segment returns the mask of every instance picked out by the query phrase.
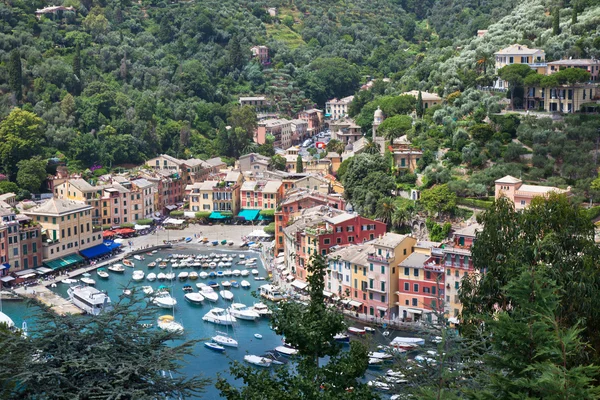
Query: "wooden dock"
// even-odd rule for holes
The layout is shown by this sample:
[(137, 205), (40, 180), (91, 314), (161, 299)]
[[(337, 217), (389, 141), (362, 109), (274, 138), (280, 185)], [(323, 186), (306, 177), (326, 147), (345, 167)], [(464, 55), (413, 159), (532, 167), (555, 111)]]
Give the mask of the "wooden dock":
[(83, 314), (83, 311), (68, 300), (53, 292), (43, 285), (35, 285), (37, 286), (23, 287), (18, 288), (14, 291), (19, 295), (26, 298), (34, 298), (38, 301), (50, 307), (55, 312), (60, 315), (71, 314)]

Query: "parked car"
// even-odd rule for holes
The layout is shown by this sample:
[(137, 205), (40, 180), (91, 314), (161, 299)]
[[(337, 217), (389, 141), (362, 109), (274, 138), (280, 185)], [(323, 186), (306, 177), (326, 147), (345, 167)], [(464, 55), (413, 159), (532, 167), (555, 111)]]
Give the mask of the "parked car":
[(302, 145), (302, 147), (307, 147), (311, 145), (312, 141), (309, 139), (308, 139), (304, 141)]

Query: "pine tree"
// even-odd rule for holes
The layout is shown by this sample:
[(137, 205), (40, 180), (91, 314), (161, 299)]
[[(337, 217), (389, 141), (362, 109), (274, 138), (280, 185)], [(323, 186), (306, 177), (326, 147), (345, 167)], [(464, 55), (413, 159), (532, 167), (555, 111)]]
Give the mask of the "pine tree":
[(553, 24), (552, 22), (553, 34), (554, 36), (558, 35), (561, 33), (560, 26), (560, 8), (556, 7), (553, 12)]
[(299, 154), (298, 153), (296, 164), (296, 173), (302, 173), (303, 171), (303, 163), (302, 156)]
[(8, 66), (8, 78), (9, 86), (18, 101), (22, 100), (22, 87), (23, 83), (21, 58), (19, 50), (15, 49), (10, 53), (10, 56)]
[(571, 27), (576, 24), (578, 19), (578, 14), (577, 9), (578, 8), (574, 7), (572, 9), (572, 14)]
[(229, 41), (229, 60), (232, 70), (241, 70), (244, 66), (244, 58), (239, 37), (235, 34)]
[(75, 94), (79, 94), (83, 86), (82, 78), (81, 73), (81, 59), (80, 46), (81, 45), (77, 44), (75, 49), (75, 53), (73, 58), (72, 69), (75, 76), (76, 83), (74, 88)]
[(416, 108), (416, 113), (419, 118), (422, 118), (424, 112), (422, 98), (422, 94), (420, 90), (418, 93)]

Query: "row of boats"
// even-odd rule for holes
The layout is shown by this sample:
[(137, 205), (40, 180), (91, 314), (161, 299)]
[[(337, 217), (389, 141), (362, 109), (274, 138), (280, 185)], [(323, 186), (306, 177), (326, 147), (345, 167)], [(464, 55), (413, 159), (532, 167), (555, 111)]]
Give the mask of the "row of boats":
[[(199, 254), (195, 256), (182, 254), (172, 254), (164, 259), (158, 258), (154, 261), (149, 263), (147, 266), (150, 270), (155, 267), (164, 268), (170, 267), (175, 269), (188, 267), (201, 268), (209, 268), (213, 269), (218, 268), (231, 267), (235, 265), (250, 267), (257, 265), (257, 258), (252, 258), (246, 259), (245, 255), (241, 254), (220, 254), (212, 253), (208, 255)], [(133, 268), (135, 264), (132, 260), (126, 259), (122, 261), (125, 266)], [(137, 255), (133, 257), (139, 261), (144, 261), (143, 256)]]

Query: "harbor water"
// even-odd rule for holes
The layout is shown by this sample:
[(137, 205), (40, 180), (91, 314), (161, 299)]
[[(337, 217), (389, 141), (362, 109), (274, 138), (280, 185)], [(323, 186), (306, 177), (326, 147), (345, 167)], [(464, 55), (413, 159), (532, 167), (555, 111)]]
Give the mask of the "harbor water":
[[(257, 252), (249, 251), (224, 250), (222, 247), (193, 249), (187, 245), (150, 255), (144, 254), (144, 261), (132, 260), (136, 265), (132, 268), (125, 267), (124, 273), (109, 272), (109, 279), (102, 279), (93, 271), (90, 277), (95, 280), (97, 289), (107, 292), (113, 302), (118, 301), (123, 292), (124, 287), (152, 286), (155, 291), (162, 285), (171, 287), (171, 294), (178, 300), (174, 312), (175, 320), (183, 324), (185, 332), (185, 339), (201, 341), (195, 347), (193, 356), (187, 358), (181, 370), (184, 375), (211, 378), (211, 383), (197, 399), (220, 399), (219, 392), (214, 386), (218, 374), (224, 377), (229, 377), (229, 364), (233, 361), (243, 362), (244, 355), (249, 354), (262, 355), (282, 344), (282, 338), (274, 333), (269, 326), (269, 320), (262, 318), (255, 321), (238, 320), (233, 327), (218, 326), (201, 319), (213, 307), (227, 308), (232, 303), (221, 298), (215, 303), (206, 300), (200, 305), (185, 301), (183, 287), (190, 284), (197, 293), (196, 283), (214, 281), (220, 283), (225, 280), (241, 282), (246, 279), (251, 285), (251, 289), (228, 288), (234, 295), (233, 301), (251, 306), (262, 299), (253, 297), (252, 292), (257, 291), (260, 286), (269, 282), (264, 280), (255, 280), (253, 275), (245, 277), (237, 276), (180, 281), (176, 279), (171, 282), (147, 281), (135, 282), (131, 281), (133, 270), (142, 270), (147, 275), (152, 271), (154, 274), (172, 272), (177, 276), (180, 272), (257, 269), (260, 277), (266, 277), (267, 273)], [(188, 267), (171, 269), (171, 262), (167, 268), (161, 269), (157, 266), (149, 270), (147, 265), (159, 257), (165, 259), (171, 254), (207, 255), (212, 253), (230, 255), (233, 259), (231, 267), (227, 267), (212, 269)], [(4, 302), (3, 311), (12, 318), (17, 326), (21, 326), (24, 319), (31, 330), (36, 321), (32, 316), (35, 310), (27, 309), (26, 302)], [(202, 344), (220, 332), (228, 334), (238, 341), (239, 348), (227, 348), (224, 353), (213, 352)], [(247, 267), (236, 264), (241, 253), (247, 258), (257, 258), (256, 266)], [(52, 290), (67, 298), (68, 284), (59, 283)], [(171, 310), (156, 307), (156, 316), (171, 314)], [(255, 337), (256, 333), (262, 335), (262, 340)], [(366, 378), (372, 377), (374, 373), (370, 372)], [(217, 293), (222, 288), (214, 289)]]

